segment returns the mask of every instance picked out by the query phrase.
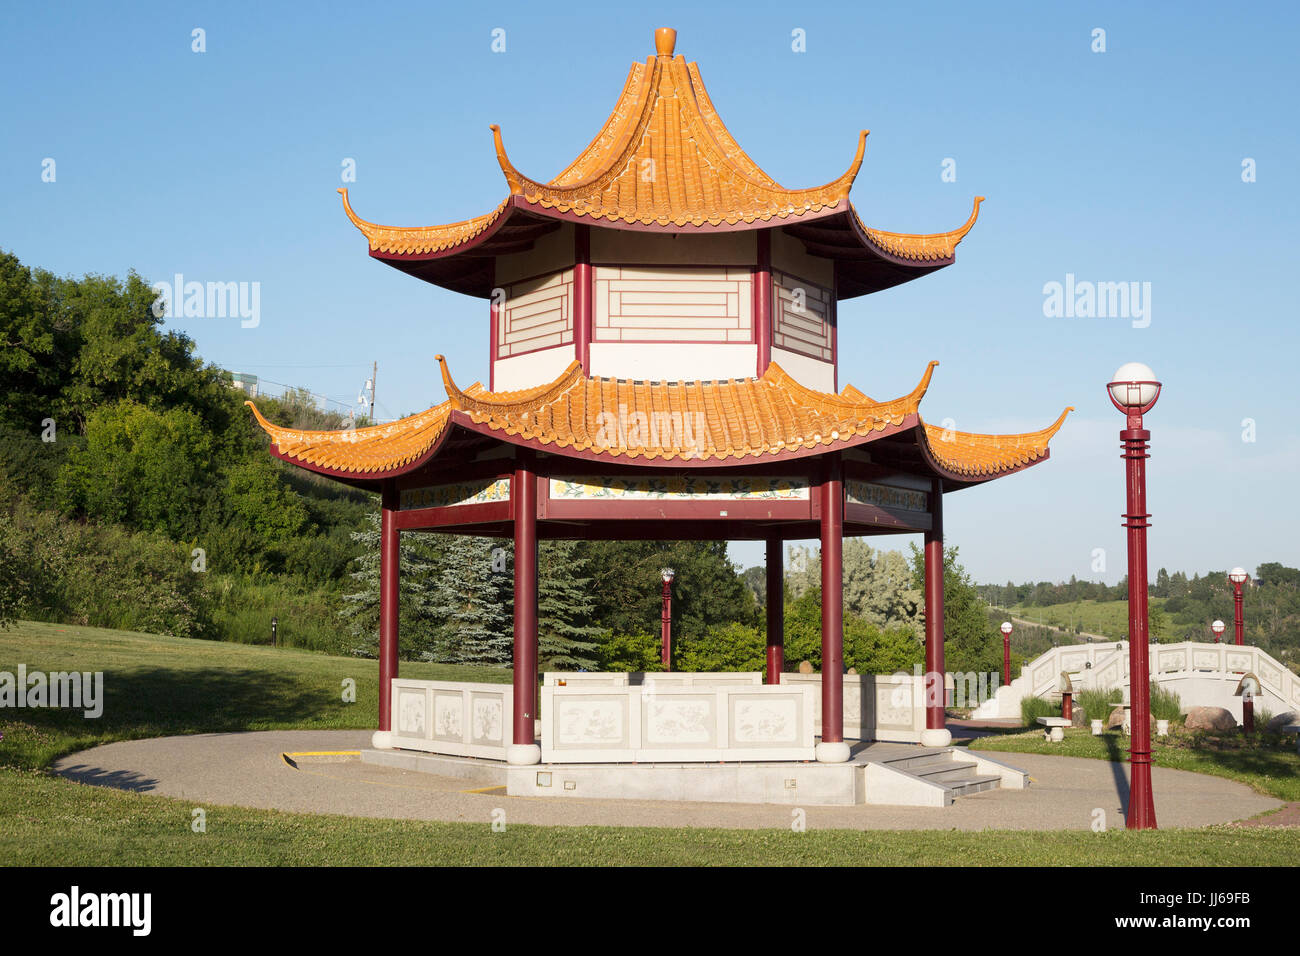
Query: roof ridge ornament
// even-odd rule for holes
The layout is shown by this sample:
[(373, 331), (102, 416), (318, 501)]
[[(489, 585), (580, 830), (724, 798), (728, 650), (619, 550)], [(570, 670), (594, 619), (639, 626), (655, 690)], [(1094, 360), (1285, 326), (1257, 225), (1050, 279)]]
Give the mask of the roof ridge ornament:
[(493, 134), (496, 154), (499, 165), (507, 181), (508, 186), (512, 195), (519, 195), (522, 191), (522, 176), (509, 160), (504, 147), (499, 125), (494, 123), (489, 126)]
[(655, 38), (656, 54), (661, 57), (672, 57), (674, 54), (677, 32), (674, 28), (660, 27), (655, 32)]

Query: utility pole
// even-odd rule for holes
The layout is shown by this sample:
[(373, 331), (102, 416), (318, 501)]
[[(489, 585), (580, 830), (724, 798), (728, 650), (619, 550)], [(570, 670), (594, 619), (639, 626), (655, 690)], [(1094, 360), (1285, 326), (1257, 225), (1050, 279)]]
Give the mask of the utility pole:
[(369, 416), (371, 424), (375, 424), (374, 410), (375, 406), (375, 388), (377, 376), (377, 360), (372, 365), (372, 375), (370, 385), (370, 411)]

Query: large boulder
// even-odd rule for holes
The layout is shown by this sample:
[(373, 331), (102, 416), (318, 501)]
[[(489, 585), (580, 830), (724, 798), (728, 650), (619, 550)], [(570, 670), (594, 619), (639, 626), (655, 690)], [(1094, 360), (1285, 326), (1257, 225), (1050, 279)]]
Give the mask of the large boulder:
[(1291, 725), (1300, 724), (1300, 714), (1293, 712), (1285, 712), (1272, 717), (1266, 727), (1266, 731), (1270, 733), (1282, 733), (1284, 727)]
[[(1122, 730), (1125, 716), (1125, 708), (1122, 706), (1117, 706), (1111, 711), (1109, 717), (1106, 719), (1105, 730)], [(1156, 725), (1156, 721), (1153, 715), (1149, 715), (1149, 725), (1153, 733)]]
[(1072, 726), (1078, 728), (1087, 728), (1089, 725), (1089, 719), (1083, 707), (1076, 703), (1072, 704)]
[(1218, 732), (1228, 732), (1235, 731), (1237, 727), (1236, 718), (1227, 710), (1221, 707), (1205, 706), (1196, 706), (1189, 709), (1184, 726), (1189, 730), (1196, 730)]

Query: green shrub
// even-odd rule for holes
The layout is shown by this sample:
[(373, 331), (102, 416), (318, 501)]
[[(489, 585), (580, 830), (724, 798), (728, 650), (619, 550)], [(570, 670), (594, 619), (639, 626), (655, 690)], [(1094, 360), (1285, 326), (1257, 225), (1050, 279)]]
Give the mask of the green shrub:
[(1075, 702), (1082, 707), (1088, 719), (1099, 719), (1106, 721), (1121, 696), (1121, 691), (1117, 689), (1102, 689), (1090, 688), (1082, 691), (1075, 696)]
[(1035, 726), (1039, 717), (1061, 717), (1061, 703), (1042, 698), (1030, 696), (1025, 696), (1021, 702), (1021, 711), (1022, 723), (1026, 726)]
[(766, 636), (756, 628), (741, 624), (710, 624), (703, 635), (683, 640), (675, 650), (674, 669), (686, 672), (728, 672), (761, 671), (765, 668), (766, 650)]
[(600, 662), (599, 670), (606, 672), (629, 672), (662, 671), (660, 644), (660, 637), (644, 634), (635, 635), (610, 635), (599, 643), (597, 654)]
[(1164, 690), (1157, 682), (1150, 682), (1150, 708), (1152, 717), (1157, 720), (1164, 719), (1172, 722), (1179, 721), (1184, 713), (1179, 695), (1171, 690)]

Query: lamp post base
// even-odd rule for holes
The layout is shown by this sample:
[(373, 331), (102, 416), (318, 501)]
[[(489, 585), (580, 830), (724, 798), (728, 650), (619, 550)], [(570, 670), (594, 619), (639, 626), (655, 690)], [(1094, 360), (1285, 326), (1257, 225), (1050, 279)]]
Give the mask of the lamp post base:
[(1151, 782), (1151, 767), (1149, 763), (1131, 763), (1129, 804), (1126, 821), (1127, 828), (1131, 830), (1150, 829), (1157, 829)]

